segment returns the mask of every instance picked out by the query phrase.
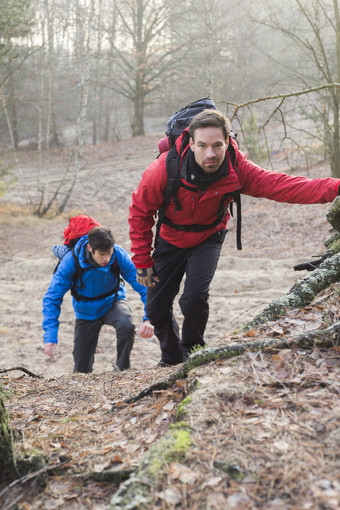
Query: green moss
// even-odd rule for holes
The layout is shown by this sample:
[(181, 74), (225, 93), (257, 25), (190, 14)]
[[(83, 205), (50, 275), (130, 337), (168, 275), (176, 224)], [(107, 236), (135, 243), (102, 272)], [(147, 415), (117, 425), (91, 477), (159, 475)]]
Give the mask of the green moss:
[(173, 461), (182, 459), (185, 453), (191, 445), (190, 432), (187, 427), (183, 427), (183, 423), (179, 426), (176, 424), (172, 426), (166, 435), (162, 437), (150, 451), (148, 456), (143, 463), (141, 470), (146, 472), (150, 477), (158, 477), (166, 465)]
[(0, 395), (0, 459), (2, 467), (2, 477), (5, 479), (11, 479), (15, 477), (16, 473), (16, 469), (14, 456), (13, 451), (12, 434), (8, 422), (8, 416), (3, 400), (1, 393)]
[(334, 253), (338, 253), (340, 250), (340, 239), (336, 239), (329, 245), (329, 249), (333, 251)]
[(191, 431), (191, 427), (184, 421), (180, 421), (170, 425), (170, 430), (175, 429), (185, 429), (189, 431)]
[(189, 395), (188, 397), (184, 398), (180, 404), (179, 405), (176, 414), (176, 420), (182, 420), (184, 417), (186, 413), (185, 407), (189, 404), (191, 403), (192, 399)]
[(204, 347), (198, 344), (196, 344), (191, 348), (190, 353), (193, 353), (201, 351)]
[(136, 473), (127, 481), (122, 486), (112, 499), (109, 508), (111, 510), (120, 510), (123, 508), (126, 510), (138, 510), (150, 508), (150, 487), (155, 487), (157, 480), (164, 475), (165, 468), (170, 462), (182, 460), (186, 452), (191, 447), (191, 440), (189, 427), (185, 427), (183, 423), (173, 425), (170, 429), (149, 451)]
[(10, 398), (15, 394), (15, 390), (12, 388), (6, 387), (2, 384), (0, 384), (0, 392), (1, 398), (3, 398), (5, 400)]

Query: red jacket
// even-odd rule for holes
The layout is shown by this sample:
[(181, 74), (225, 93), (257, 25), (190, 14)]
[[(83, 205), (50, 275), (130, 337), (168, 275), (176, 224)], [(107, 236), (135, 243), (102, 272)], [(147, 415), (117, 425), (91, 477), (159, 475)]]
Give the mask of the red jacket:
[[(172, 199), (166, 211), (166, 215), (173, 223), (186, 225), (191, 224), (209, 224), (216, 220), (216, 215), (222, 196), (239, 189), (241, 193), (255, 197), (261, 197), (281, 202), (305, 204), (332, 202), (338, 194), (340, 180), (333, 178), (324, 178), (310, 179), (298, 176), (292, 176), (263, 169), (247, 159), (246, 155), (239, 150), (235, 141), (229, 138), (235, 149), (236, 157), (235, 163), (237, 173), (232, 166), (227, 152), (229, 163), (229, 172), (227, 176), (212, 183), (204, 193), (197, 193), (197, 188), (181, 178), (187, 187), (179, 187), (178, 198), (182, 210), (176, 212)], [(129, 218), (130, 227), (131, 249), (134, 254), (132, 260), (137, 268), (145, 268), (150, 267), (154, 264), (151, 257), (153, 234), (152, 228), (155, 222), (154, 216), (163, 203), (165, 189), (167, 184), (166, 161), (167, 152), (162, 154), (144, 172), (138, 188), (132, 195)], [(181, 248), (187, 248), (195, 246), (201, 243), (214, 233), (226, 229), (230, 215), (228, 211), (221, 223), (216, 226), (201, 232), (186, 232), (175, 229), (165, 224), (161, 226), (160, 235), (163, 239)], [(177, 139), (176, 144), (178, 152), (182, 142), (182, 136)], [(195, 191), (189, 191), (191, 186)]]

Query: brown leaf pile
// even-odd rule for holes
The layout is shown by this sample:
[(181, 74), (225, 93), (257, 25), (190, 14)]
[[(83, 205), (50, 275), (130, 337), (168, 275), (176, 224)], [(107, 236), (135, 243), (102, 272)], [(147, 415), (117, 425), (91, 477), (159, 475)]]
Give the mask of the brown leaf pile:
[[(82, 482), (82, 478), (75, 480), (71, 476), (113, 470), (131, 470), (136, 468), (151, 444), (159, 438), (168, 428), (174, 417), (177, 402), (182, 399), (186, 384), (180, 381), (173, 389), (156, 392), (153, 397), (144, 399), (141, 403), (126, 406), (123, 401), (155, 382), (155, 377), (165, 376), (172, 369), (148, 370), (138, 373), (131, 371), (90, 375), (76, 374), (49, 380), (30, 378), (26, 375), (18, 378), (12, 376), (2, 377), (1, 382), (5, 390), (11, 394), (10, 402), (7, 408), (10, 415), (10, 424), (17, 439), (15, 448), (18, 455), (35, 452), (43, 453), (50, 464), (64, 463), (61, 471), (51, 477), (43, 495), (25, 490), (25, 485), (13, 488), (3, 495), (5, 508), (13, 502), (13, 492), (18, 495), (21, 507), (27, 509), (46, 508), (80, 508), (79, 503), (84, 508), (93, 508), (93, 504), (100, 505), (94, 508), (103, 508), (114, 488), (106, 483)], [(114, 403), (117, 410), (111, 412)], [(34, 482), (29, 488), (35, 487)]]

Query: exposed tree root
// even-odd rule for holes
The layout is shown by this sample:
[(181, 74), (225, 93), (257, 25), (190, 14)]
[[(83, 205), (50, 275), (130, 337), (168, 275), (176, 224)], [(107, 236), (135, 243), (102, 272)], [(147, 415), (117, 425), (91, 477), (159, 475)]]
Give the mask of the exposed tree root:
[[(140, 392), (139, 394), (124, 401), (127, 404), (133, 403), (151, 394), (156, 390), (168, 388), (178, 380), (185, 378), (192, 369), (214, 360), (232, 358), (243, 354), (248, 351), (256, 352), (270, 348), (283, 349), (289, 347), (293, 344), (303, 347), (311, 347), (315, 346), (322, 347), (331, 347), (335, 345), (339, 339), (340, 331), (340, 321), (327, 328), (313, 330), (295, 337), (287, 338), (265, 340), (261, 341), (232, 344), (217, 348), (205, 348), (190, 355), (186, 362), (182, 364), (179, 368), (166, 379), (154, 384)], [(117, 408), (113, 405), (112, 412)]]
[(288, 307), (299, 308), (303, 307), (311, 303), (314, 298), (322, 291), (329, 287), (332, 284), (340, 281), (340, 253), (337, 253), (323, 261), (318, 268), (300, 280), (292, 287), (288, 293), (281, 297), (273, 300), (267, 308), (259, 314), (245, 326), (245, 330), (276, 319), (284, 314)]
[(156, 485), (157, 479), (163, 475), (165, 466), (173, 461), (178, 461), (184, 456), (186, 451), (191, 446), (190, 433), (190, 428), (182, 422), (172, 426), (168, 431), (160, 440), (156, 442), (148, 452), (135, 474), (132, 475), (130, 479), (123, 483), (118, 491), (111, 500), (110, 510), (118, 510), (125, 509), (134, 510), (149, 509), (152, 499), (152, 490)]
[(119, 470), (109, 469), (111, 470), (106, 470), (99, 472), (89, 472), (82, 474), (75, 475), (75, 477), (78, 481), (80, 479), (86, 481), (107, 482), (111, 482), (117, 485), (131, 477), (135, 470), (131, 469), (132, 470)]
[[(32, 472), (30, 472), (19, 478), (13, 481), (6, 487), (0, 492), (0, 499), (8, 491), (15, 486), (20, 484), (24, 484), (29, 481), (35, 478), (40, 477), (44, 475), (50, 471), (54, 471), (60, 469), (63, 465), (68, 463), (70, 461), (68, 460), (62, 463), (58, 463), (51, 465), (45, 466), (42, 468)], [(42, 458), (40, 455), (39, 459), (41, 462)]]

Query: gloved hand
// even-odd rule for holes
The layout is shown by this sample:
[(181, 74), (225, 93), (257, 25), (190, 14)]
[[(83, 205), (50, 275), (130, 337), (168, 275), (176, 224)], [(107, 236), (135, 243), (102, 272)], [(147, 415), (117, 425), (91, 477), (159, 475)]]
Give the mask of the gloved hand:
[(152, 287), (156, 285), (156, 283), (160, 281), (159, 280), (153, 267), (148, 267), (150, 268), (143, 268), (137, 269), (137, 282), (144, 286), (148, 287)]

